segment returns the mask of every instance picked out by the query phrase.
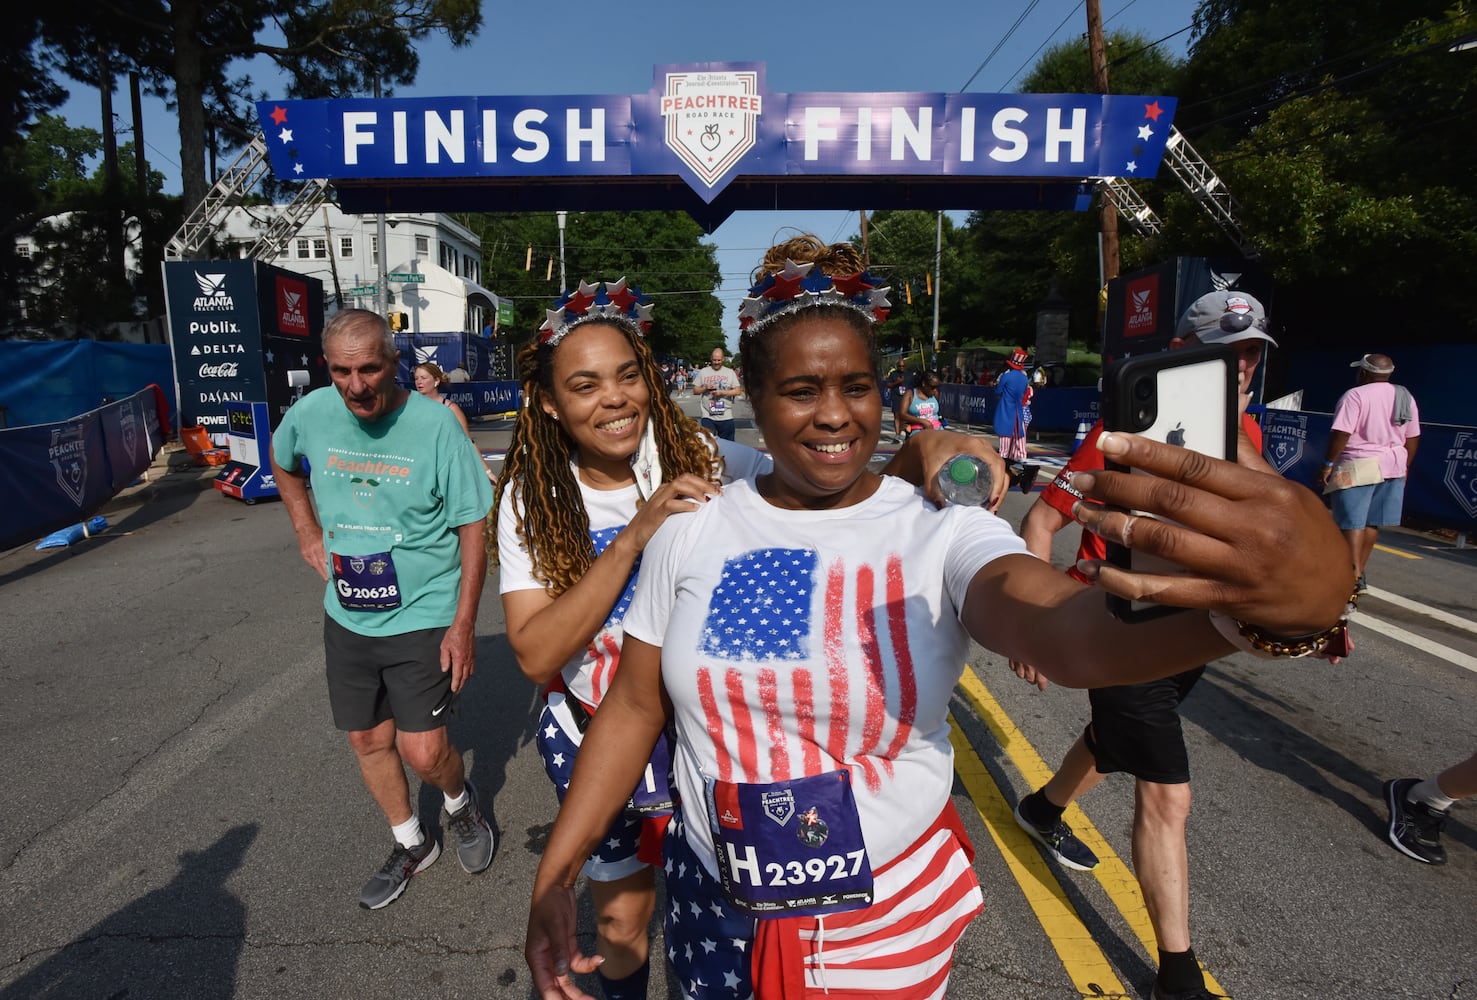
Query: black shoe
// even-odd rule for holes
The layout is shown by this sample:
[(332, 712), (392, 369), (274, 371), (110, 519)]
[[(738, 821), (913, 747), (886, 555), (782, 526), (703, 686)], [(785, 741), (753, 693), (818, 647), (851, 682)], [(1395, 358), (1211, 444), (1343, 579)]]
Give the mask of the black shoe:
[(1050, 828), (1041, 829), (1024, 817), (1019, 803), (1013, 812), (1017, 823), (1030, 837), (1044, 847), (1048, 855), (1064, 866), (1081, 871), (1090, 871), (1097, 867), (1099, 860), (1095, 854), (1073, 834), (1069, 825), (1060, 820)]
[(448, 814), (447, 832), (456, 840), (459, 862), (467, 873), (478, 874), (490, 865), (494, 853), (495, 837), (489, 823), (481, 812), (475, 788), (470, 780), (465, 780), (467, 804), (454, 814)]
[(1188, 990), (1171, 992), (1164, 990), (1156, 981), (1151, 994), (1151, 1000), (1225, 1000), (1217, 995), (1212, 993), (1202, 985)]
[(1012, 481), (1017, 485), (1022, 493), (1029, 494), (1038, 477), (1040, 469), (1039, 465), (1030, 464), (1020, 466)]
[(1446, 863), (1446, 853), (1440, 841), (1440, 835), (1447, 818), (1447, 812), (1433, 809), (1424, 803), (1409, 801), (1408, 793), (1419, 781), (1413, 777), (1387, 781), (1384, 785), (1384, 796), (1390, 816), (1387, 837), (1391, 844), (1403, 854), (1428, 864), (1439, 865)]
[(1365, 575), (1364, 574), (1360, 574), (1356, 582), (1355, 592), (1362, 595), (1368, 593), (1368, 588)]
[(440, 855), (440, 845), (428, 835), (422, 824), (422, 843), (410, 849), (398, 843), (380, 870), (371, 877), (362, 889), (359, 902), (361, 907), (368, 909), (383, 908), (396, 900), (404, 891), (412, 877), (429, 867)]

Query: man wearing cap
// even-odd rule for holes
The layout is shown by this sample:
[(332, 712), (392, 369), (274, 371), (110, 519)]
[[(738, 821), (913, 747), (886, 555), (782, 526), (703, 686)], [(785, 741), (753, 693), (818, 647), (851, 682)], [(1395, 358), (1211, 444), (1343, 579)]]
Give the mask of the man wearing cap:
[[(1188, 759), (1177, 708), (1204, 672), (1204, 666), (1158, 681), (1090, 690), (1091, 721), (1066, 754), (1060, 768), (1044, 786), (1022, 799), (1015, 811), (1016, 822), (1057, 862), (1077, 870), (1091, 870), (1099, 864), (1096, 855), (1074, 835), (1062, 818), (1066, 807), (1112, 772), (1128, 772), (1136, 779), (1131, 855), (1158, 945), (1158, 971), (1152, 993), (1153, 1000), (1209, 1000), (1211, 996), (1191, 944), (1189, 929), (1189, 873), (1185, 832), (1191, 800)], [(1238, 355), (1238, 385), (1244, 400), (1266, 344), (1273, 344), (1261, 302), (1241, 292), (1216, 291), (1197, 298), (1180, 320), (1169, 349), (1200, 344), (1230, 344)], [(1071, 507), (1084, 499), (1071, 483), (1076, 474), (1106, 467), (1097, 443), (1104, 426), (1097, 422), (1059, 476), (1045, 488), (1021, 524), (1021, 534), (1030, 551), (1049, 562), (1054, 534), (1072, 522)], [(1087, 585), (1091, 583), (1075, 569), (1076, 561), (1106, 559), (1105, 542), (1083, 529), (1076, 560), (1067, 573)], [(1046, 683), (1030, 665), (1011, 660), (1012, 670), (1044, 691)], [(1242, 422), (1253, 447), (1261, 451), (1260, 428), (1243, 414)]]
[(1359, 593), (1366, 592), (1365, 569), (1381, 526), (1400, 525), (1406, 474), (1417, 450), (1420, 433), (1417, 405), (1408, 390), (1390, 382), (1395, 366), (1390, 357), (1382, 354), (1367, 354), (1349, 366), (1358, 370), (1356, 386), (1341, 397), (1336, 405), (1330, 438), (1318, 479), (1325, 493), (1330, 493), (1333, 516), (1349, 545)]

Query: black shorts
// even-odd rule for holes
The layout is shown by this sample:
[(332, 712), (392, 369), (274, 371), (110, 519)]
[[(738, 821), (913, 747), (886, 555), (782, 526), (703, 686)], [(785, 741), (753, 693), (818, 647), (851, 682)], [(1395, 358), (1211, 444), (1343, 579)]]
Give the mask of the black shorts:
[(447, 628), (424, 629), (396, 635), (379, 637), (359, 635), (324, 615), (324, 645), (329, 696), (335, 727), (348, 732), (369, 730), (392, 718), (401, 732), (428, 732), (447, 725), (452, 710), (451, 673), (440, 668), (440, 645)]
[(1189, 766), (1178, 707), (1203, 674), (1206, 667), (1202, 666), (1167, 678), (1140, 684), (1089, 689), (1093, 719), (1086, 735), (1086, 742), (1096, 761), (1096, 769), (1103, 773), (1127, 772), (1142, 780), (1160, 784), (1177, 784), (1190, 782)]

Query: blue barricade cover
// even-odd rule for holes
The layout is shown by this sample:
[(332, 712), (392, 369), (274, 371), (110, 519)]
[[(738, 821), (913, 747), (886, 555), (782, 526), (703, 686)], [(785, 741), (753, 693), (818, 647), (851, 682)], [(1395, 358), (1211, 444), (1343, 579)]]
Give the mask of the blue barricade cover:
[(478, 381), (446, 385), (441, 388), (441, 394), (456, 403), (468, 417), (506, 413), (516, 411), (519, 401), (519, 382), (512, 380), (499, 381)]
[[(1092, 423), (1098, 419), (1099, 391), (1093, 387), (1049, 386), (1036, 388), (1031, 405), (1033, 431), (1075, 431), (1082, 420)], [(944, 384), (939, 389), (943, 416), (950, 421), (992, 428), (998, 393), (993, 387)]]
[[(1418, 450), (1408, 474), (1404, 498), (1404, 518), (1409, 524), (1463, 531), (1477, 530), (1477, 428), (1422, 421)], [(1314, 489), (1331, 433), (1332, 414), (1312, 411), (1267, 410), (1263, 418), (1263, 457), (1287, 478)]]
[(8, 549), (85, 519), (147, 469), (165, 440), (158, 405), (164, 393), (153, 385), (128, 397), (66, 420), (0, 430), (0, 549)]
[(96, 408), (106, 400), (124, 398), (152, 384), (166, 387), (166, 418), (173, 427), (173, 367), (168, 345), (111, 343), (91, 341), (56, 341), (52, 342), (0, 342), (0, 370), (7, 374), (0, 386), (0, 406), (6, 407), (6, 425), (14, 427), (63, 421)]

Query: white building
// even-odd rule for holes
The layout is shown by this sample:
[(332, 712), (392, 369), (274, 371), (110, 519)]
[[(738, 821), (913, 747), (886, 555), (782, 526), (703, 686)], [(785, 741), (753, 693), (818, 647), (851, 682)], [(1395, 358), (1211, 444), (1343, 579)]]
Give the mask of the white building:
[[(386, 217), (385, 273), (422, 275), (422, 281), (390, 280), (389, 311), (407, 316), (407, 332), (426, 333), (479, 332), (496, 317), (496, 294), (480, 285), (481, 249), (479, 238), (447, 214), (394, 214)], [(277, 257), (263, 259), (267, 263), (320, 279), (325, 289), (325, 315), (350, 307), (375, 309), (381, 258), (377, 215), (347, 215), (331, 204), (320, 206)], [(247, 206), (230, 209), (221, 236), (230, 246), (232, 255), (243, 255), (282, 208), (278, 206)]]

